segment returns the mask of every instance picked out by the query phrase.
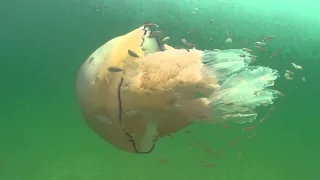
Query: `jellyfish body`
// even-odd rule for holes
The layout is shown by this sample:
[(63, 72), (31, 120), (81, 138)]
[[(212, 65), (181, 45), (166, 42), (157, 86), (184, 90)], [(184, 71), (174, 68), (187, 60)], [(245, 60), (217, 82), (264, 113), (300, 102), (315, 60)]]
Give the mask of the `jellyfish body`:
[(254, 111), (255, 107), (265, 104), (271, 104), (278, 92), (267, 88), (272, 85), (278, 76), (278, 72), (267, 67), (255, 66), (249, 66), (250, 60), (250, 54), (238, 49), (233, 49), (216, 51), (175, 49), (166, 44), (162, 49), (157, 38), (147, 38), (152, 30), (143, 26), (125, 35), (113, 39), (96, 50), (81, 67), (77, 79), (77, 94), (84, 118), (90, 127), (100, 136), (114, 146), (124, 151), (139, 153), (150, 153), (153, 149), (158, 138), (174, 133), (188, 126), (197, 121), (212, 123), (222, 121), (231, 121), (241, 123), (253, 121), (257, 115)]

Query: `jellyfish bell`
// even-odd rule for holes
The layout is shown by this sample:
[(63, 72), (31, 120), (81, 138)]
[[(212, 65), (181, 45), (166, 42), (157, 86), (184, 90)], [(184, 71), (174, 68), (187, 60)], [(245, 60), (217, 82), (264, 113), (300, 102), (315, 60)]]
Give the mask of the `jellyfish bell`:
[[(139, 27), (139, 28), (122, 36), (116, 37), (103, 45), (93, 52), (81, 67), (78, 73), (76, 88), (79, 101), (84, 118), (90, 127), (100, 136), (114, 146), (120, 149), (130, 152), (135, 152), (135, 151), (130, 138), (124, 133), (125, 127), (121, 123), (119, 119), (119, 114), (124, 113), (126, 109), (121, 110), (119, 99), (119, 90), (120, 82), (122, 82), (124, 87), (126, 83), (131, 83), (131, 79), (126, 77), (124, 81), (122, 81), (124, 76), (129, 77), (135, 74), (139, 58), (130, 56), (127, 51), (133, 52), (136, 56), (141, 57), (147, 54), (161, 50), (157, 38), (147, 38), (151, 31), (149, 27)], [(114, 68), (125, 70), (120, 72), (113, 72)]]
[[(257, 115), (254, 111), (255, 107), (265, 103), (271, 104), (276, 96), (277, 91), (266, 88), (272, 86), (274, 81), (278, 76), (278, 72), (267, 67), (249, 66), (251, 54), (240, 49), (234, 49), (215, 51), (205, 51), (194, 49), (187, 50), (183, 49), (176, 49), (166, 44), (162, 48), (157, 38), (150, 36), (151, 31), (149, 27), (142, 26), (124, 35), (115, 38), (106, 43), (96, 50), (81, 67), (78, 74), (76, 90), (83, 116), (90, 127), (101, 137), (117, 148), (127, 152), (142, 153), (150, 153), (153, 149), (158, 138), (174, 133), (198, 121), (213, 123), (221, 121), (231, 121), (241, 123), (253, 121)], [(226, 104), (234, 104), (227, 107)], [(253, 93), (259, 91), (259, 94)]]

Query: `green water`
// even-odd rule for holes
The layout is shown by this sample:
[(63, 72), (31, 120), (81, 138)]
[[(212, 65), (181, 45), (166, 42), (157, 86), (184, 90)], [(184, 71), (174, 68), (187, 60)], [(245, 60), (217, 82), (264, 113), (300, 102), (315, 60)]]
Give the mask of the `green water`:
[[(103, 180), (107, 179), (124, 180), (174, 180), (178, 179), (191, 180), (205, 179), (230, 180), (313, 180), (320, 179), (319, 169), (320, 165), (319, 124), (318, 109), (320, 100), (318, 78), (320, 55), (320, 18), (316, 1), (258, 1), (206, 1), (174, 0), (140, 1), (136, 0), (102, 1), (69, 0), (61, 1), (0, 1), (0, 78), (1, 82), (0, 95), (0, 180)], [(241, 48), (240, 43), (247, 42), (252, 49), (252, 43), (270, 35), (276, 36), (266, 46), (267, 56), (254, 52), (260, 57), (255, 64), (273, 67), (280, 71), (281, 76), (274, 87), (286, 95), (276, 100), (276, 109), (265, 123), (252, 131), (227, 130), (215, 125), (206, 125), (202, 128), (197, 124), (187, 129), (193, 133), (186, 135), (183, 131), (160, 140), (152, 154), (148, 155), (129, 154), (116, 149), (98, 137), (86, 124), (82, 118), (75, 94), (75, 80), (79, 67), (97, 47), (114, 37), (128, 32), (146, 21), (158, 23), (162, 31), (173, 39), (169, 42), (174, 46), (181, 45), (180, 40), (185, 38), (198, 45), (199, 49), (228, 48)], [(303, 66), (304, 70), (295, 74), (295, 80), (286, 81), (283, 76), (285, 68), (292, 70), (291, 61)], [(232, 44), (224, 45), (226, 30), (234, 40)], [(220, 152), (220, 156), (210, 154), (203, 149), (207, 147)], [(276, 57), (269, 59), (269, 54), (276, 50), (281, 50)], [(195, 30), (199, 33), (188, 37), (186, 31)], [(215, 163), (213, 167), (203, 168), (207, 163)], [(301, 76), (306, 77), (306, 82), (301, 82)], [(248, 138), (253, 132), (257, 132), (254, 137)]]

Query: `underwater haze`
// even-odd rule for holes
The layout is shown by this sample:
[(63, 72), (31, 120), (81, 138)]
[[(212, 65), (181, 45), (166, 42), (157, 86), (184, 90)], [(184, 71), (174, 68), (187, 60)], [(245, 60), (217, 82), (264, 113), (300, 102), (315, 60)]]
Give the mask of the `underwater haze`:
[[(108, 179), (121, 180), (216, 180), (313, 180), (320, 179), (319, 169), (320, 165), (320, 125), (319, 116), (320, 86), (318, 85), (320, 68), (320, 16), (318, 11), (319, 1), (285, 0), (119, 0), (28, 0), (24, 1), (12, 0), (1, 0), (0, 5), (0, 78), (1, 82), (0, 95), (1, 100), (0, 117), (0, 180), (104, 180)], [(152, 154), (133, 154), (121, 151), (103, 140), (92, 131), (83, 119), (75, 91), (76, 76), (81, 65), (95, 49), (111, 39), (136, 29), (146, 22), (156, 23), (164, 34), (162, 38), (167, 36), (171, 38), (167, 43), (175, 47), (183, 45), (180, 39), (185, 39), (195, 44), (197, 49), (215, 49), (250, 48), (258, 57), (254, 64), (273, 68), (279, 70), (280, 76), (273, 87), (285, 95), (277, 99), (271, 106), (259, 108), (259, 117), (255, 122), (264, 122), (254, 128), (241, 129), (234, 124), (232, 129), (215, 124), (195, 124), (169, 137), (160, 138)], [(253, 43), (260, 42), (267, 36), (274, 36), (260, 50)], [(301, 66), (303, 70), (295, 68), (291, 63)], [(231, 44), (226, 42), (226, 38), (232, 38)]]

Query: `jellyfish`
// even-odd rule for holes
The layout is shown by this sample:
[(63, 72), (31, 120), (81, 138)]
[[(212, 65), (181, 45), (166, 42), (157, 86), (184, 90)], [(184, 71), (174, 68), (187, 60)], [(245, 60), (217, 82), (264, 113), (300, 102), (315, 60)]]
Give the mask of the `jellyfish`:
[(214, 50), (182, 49), (176, 49), (167, 44), (161, 45), (157, 37), (149, 36), (152, 32), (151, 27), (142, 26), (132, 31), (108, 41), (92, 53), (82, 65), (78, 73), (76, 84), (76, 91), (83, 117), (91, 129), (99, 136), (115, 147), (126, 152), (143, 154), (152, 152), (157, 142), (163, 137), (174, 133), (197, 122), (212, 124), (219, 122), (242, 123), (249, 123), (255, 120), (257, 116), (255, 110), (259, 105), (271, 104), (278, 95), (278, 91), (271, 89), (279, 75), (278, 71), (267, 67), (250, 65), (250, 53), (239, 49)]

